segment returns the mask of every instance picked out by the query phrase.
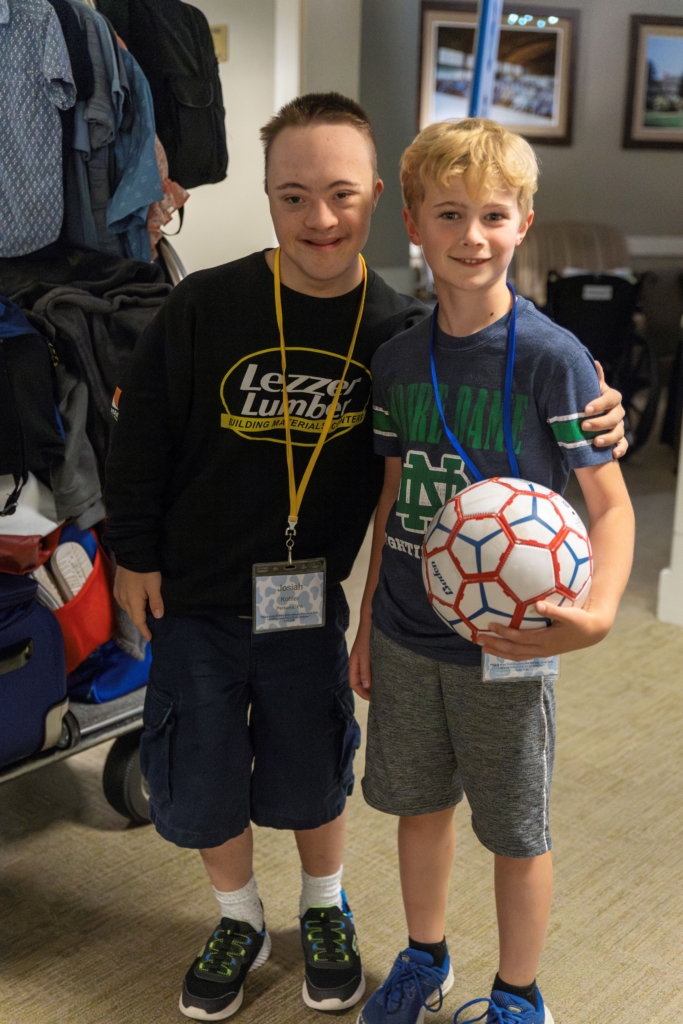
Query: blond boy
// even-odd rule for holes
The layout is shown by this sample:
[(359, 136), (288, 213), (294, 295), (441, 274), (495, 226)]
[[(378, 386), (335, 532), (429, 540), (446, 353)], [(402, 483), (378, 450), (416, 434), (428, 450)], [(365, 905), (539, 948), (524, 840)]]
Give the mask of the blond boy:
[[(420, 545), (427, 526), (441, 504), (471, 482), (466, 466), (451, 446), (435, 406), (430, 361), (430, 321), (425, 321), (382, 345), (372, 361), (375, 451), (385, 457), (385, 480), (376, 517), (372, 554), (358, 636), (350, 657), (351, 686), (370, 702), (364, 796), (373, 807), (399, 816), (399, 861), (409, 940), (382, 987), (371, 998), (357, 1019), (364, 1024), (418, 1024), (454, 983), (444, 928), (454, 845), (453, 810), (466, 793), (477, 838), (494, 854), (500, 959), (490, 998), (468, 1012), (468, 1003), (455, 1015), (457, 1024), (476, 1019), (492, 1024), (553, 1024), (535, 982), (548, 922), (553, 883), (548, 808), (554, 754), (555, 710), (553, 683), (547, 678), (482, 682), (481, 649), (448, 629), (431, 609), (421, 579)], [(483, 477), (512, 475), (499, 418), (512, 297), (505, 280), (514, 252), (532, 223), (538, 167), (529, 144), (492, 121), (471, 119), (433, 125), (421, 132), (404, 154), (401, 171), (407, 231), (432, 268), (439, 305), (434, 332), (434, 358), (446, 421)], [(496, 625), (483, 651), (515, 660), (550, 656), (598, 643), (610, 629), (631, 568), (634, 518), (625, 486), (609, 447), (598, 448), (580, 431), (584, 408), (599, 395), (598, 377), (591, 356), (578, 340), (521, 298), (517, 300), (517, 349), (513, 381), (513, 440), (520, 476), (562, 492), (574, 469), (588, 506), (595, 575), (589, 600), (582, 610), (537, 604), (538, 612), (552, 621), (551, 627), (526, 633)]]

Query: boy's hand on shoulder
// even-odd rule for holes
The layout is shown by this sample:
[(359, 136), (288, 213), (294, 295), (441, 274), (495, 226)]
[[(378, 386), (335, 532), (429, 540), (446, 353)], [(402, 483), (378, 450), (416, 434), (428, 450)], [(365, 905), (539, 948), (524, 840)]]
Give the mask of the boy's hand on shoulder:
[(146, 622), (147, 605), (155, 619), (164, 616), (164, 608), (161, 592), (161, 572), (139, 573), (117, 566), (114, 584), (114, 598), (118, 605), (124, 610), (146, 640), (151, 641), (152, 636)]
[(369, 701), (372, 678), (370, 648), (370, 635), (371, 627), (361, 623), (349, 657), (349, 683), (352, 690), (363, 699)]
[(624, 432), (624, 421), (625, 411), (622, 405), (622, 396), (620, 392), (608, 386), (605, 381), (601, 363), (595, 362), (600, 382), (600, 397), (585, 407), (584, 414), (588, 417), (598, 417), (585, 420), (581, 423), (582, 430), (589, 432), (597, 430), (603, 431), (593, 442), (595, 446), (600, 448), (614, 445), (612, 453), (615, 459), (622, 458), (627, 452), (629, 445)]
[(543, 616), (552, 620), (551, 626), (534, 630), (520, 630), (493, 624), (491, 628), (498, 635), (494, 638), (488, 636), (482, 650), (486, 653), (510, 660), (517, 661), (551, 657), (592, 646), (604, 639), (613, 624), (613, 619), (595, 608), (591, 608), (590, 599), (585, 608), (560, 607), (544, 602), (537, 602), (536, 609)]

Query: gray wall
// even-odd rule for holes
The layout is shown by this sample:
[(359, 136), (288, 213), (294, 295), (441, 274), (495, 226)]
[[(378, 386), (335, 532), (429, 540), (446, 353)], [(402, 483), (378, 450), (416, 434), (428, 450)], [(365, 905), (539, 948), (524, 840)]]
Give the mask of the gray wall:
[[(683, 235), (683, 151), (625, 150), (621, 148), (628, 60), (629, 14), (634, 12), (683, 16), (682, 0), (571, 0), (542, 0), (549, 7), (573, 7), (581, 10), (577, 90), (574, 118), (574, 144), (570, 147), (536, 146), (543, 168), (536, 208), (539, 221), (568, 219), (604, 222), (618, 226), (627, 234), (656, 235)], [(401, 202), (396, 171), (401, 152), (416, 133), (416, 104), (419, 58), (420, 0), (363, 0), (361, 71), (361, 101), (372, 118), (378, 141), (380, 169), (387, 187), (379, 206), (367, 250), (368, 259), (380, 267), (405, 265), (407, 258), (406, 236), (401, 221)]]
[(401, 215), (402, 204), (398, 176), (400, 155), (415, 135), (417, 114), (418, 53), (420, 25), (420, 0), (363, 0), (362, 12), (360, 101), (371, 117), (378, 147), (379, 171), (385, 182), (385, 189), (373, 218), (373, 227), (365, 252), (367, 258), (374, 266), (383, 267), (407, 265), (407, 238)]
[(302, 6), (303, 28), (303, 44), (301, 58), (301, 92), (323, 92), (333, 90), (358, 100), (359, 94), (359, 69), (361, 17), (361, 0), (303, 0)]

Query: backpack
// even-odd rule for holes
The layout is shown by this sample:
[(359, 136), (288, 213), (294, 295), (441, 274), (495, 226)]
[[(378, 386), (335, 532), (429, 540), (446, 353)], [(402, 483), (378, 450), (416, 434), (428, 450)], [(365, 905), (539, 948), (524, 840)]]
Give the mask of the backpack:
[(37, 584), (31, 577), (0, 574), (0, 768), (56, 745), (61, 737), (62, 719), (68, 708), (63, 640), (58, 622), (52, 613), (35, 600)]
[(167, 154), (170, 178), (186, 188), (222, 181), (226, 176), (228, 161), (224, 111), (218, 66), (209, 25), (203, 13), (181, 0), (98, 0), (98, 10), (109, 19), (141, 67), (150, 84), (153, 100), (157, 133)]

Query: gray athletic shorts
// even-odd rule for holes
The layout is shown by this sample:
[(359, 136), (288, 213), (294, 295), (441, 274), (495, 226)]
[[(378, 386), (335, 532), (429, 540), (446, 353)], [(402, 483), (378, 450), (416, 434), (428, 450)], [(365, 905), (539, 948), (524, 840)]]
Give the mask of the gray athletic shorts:
[(465, 793), (471, 808), (473, 831), (486, 848), (502, 857), (525, 858), (540, 855), (551, 849), (548, 814), (555, 739), (555, 704), (553, 683), (536, 679), (482, 682), (481, 667), (456, 665), (429, 659), (400, 646), (375, 628), (371, 636), (372, 684), (367, 733), (366, 769), (362, 784), (365, 800), (374, 808), (394, 815), (411, 816), (436, 812), (457, 805)]

